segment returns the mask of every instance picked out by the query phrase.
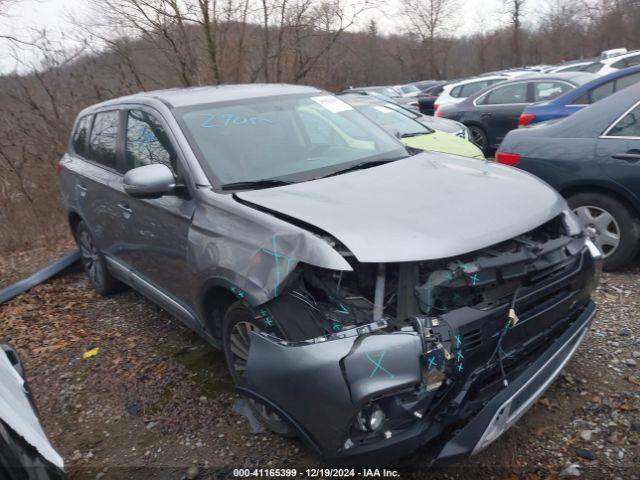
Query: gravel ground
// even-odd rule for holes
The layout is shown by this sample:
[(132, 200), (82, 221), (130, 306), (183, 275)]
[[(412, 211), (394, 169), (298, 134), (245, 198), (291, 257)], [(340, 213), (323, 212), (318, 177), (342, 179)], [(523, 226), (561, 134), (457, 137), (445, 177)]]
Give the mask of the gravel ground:
[[(21, 352), (44, 426), (54, 446), (64, 457), (71, 479), (168, 478), (221, 478), (237, 467), (303, 467), (320, 465), (299, 442), (269, 434), (253, 434), (245, 418), (232, 412), (236, 398), (221, 353), (214, 350), (170, 316), (131, 290), (106, 299), (95, 294), (82, 273), (76, 271), (55, 279), (0, 307), (0, 335), (10, 337), (14, 346)], [(424, 456), (419, 452), (392, 466), (408, 477), (472, 479), (556, 478), (574, 473), (589, 479), (640, 479), (640, 267), (638, 263), (616, 274), (604, 274), (595, 296), (600, 310), (592, 330), (563, 373), (536, 405), (510, 430), (485, 451), (459, 465), (426, 473)], [(25, 276), (56, 257), (66, 246), (8, 255), (0, 258), (0, 287)], [(97, 346), (97, 355), (83, 360), (83, 353)]]

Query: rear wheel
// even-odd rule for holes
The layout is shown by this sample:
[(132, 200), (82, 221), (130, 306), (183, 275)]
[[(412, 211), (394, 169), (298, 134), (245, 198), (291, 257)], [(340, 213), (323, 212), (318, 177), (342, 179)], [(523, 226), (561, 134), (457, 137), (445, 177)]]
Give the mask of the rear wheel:
[(638, 233), (635, 224), (636, 220), (633, 214), (625, 205), (615, 198), (609, 195), (595, 192), (591, 193), (584, 192), (573, 195), (567, 199), (569, 205), (576, 214), (583, 222), (588, 233), (604, 255), (603, 269), (609, 271), (617, 270), (632, 261), (638, 249)]
[(468, 126), (471, 136), (471, 141), (479, 148), (480, 148), (485, 156), (488, 156), (490, 152), (489, 143), (487, 135), (483, 129), (475, 125), (470, 125), (472, 126)]
[(76, 242), (79, 248), (81, 261), (87, 275), (91, 284), (97, 292), (104, 296), (112, 294), (122, 290), (126, 286), (111, 275), (107, 268), (105, 259), (96, 246), (92, 236), (88, 228), (84, 222), (80, 222), (77, 227), (75, 233)]
[[(257, 321), (251, 308), (242, 301), (237, 301), (227, 310), (223, 323), (223, 346), (227, 364), (234, 382), (238, 383), (246, 369), (251, 343), (251, 332), (258, 333), (264, 331)], [(295, 436), (293, 430), (279, 415), (268, 407), (252, 399), (246, 398), (253, 413), (264, 426), (275, 433), (288, 437)]]

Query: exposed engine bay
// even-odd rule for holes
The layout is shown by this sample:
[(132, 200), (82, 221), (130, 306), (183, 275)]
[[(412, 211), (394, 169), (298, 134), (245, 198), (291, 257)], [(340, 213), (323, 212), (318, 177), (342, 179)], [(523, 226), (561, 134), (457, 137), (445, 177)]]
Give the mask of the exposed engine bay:
[(509, 301), (518, 288), (532, 285), (564, 268), (583, 243), (567, 235), (561, 215), (535, 230), (497, 245), (456, 258), (432, 261), (381, 265), (360, 263), (343, 251), (354, 272), (339, 272), (303, 265), (290, 277), (281, 295), (265, 305), (272, 314), (281, 335), (288, 341), (303, 341), (384, 319), (391, 328), (399, 329), (406, 326), (407, 320), (418, 315), (434, 316), (463, 307), (472, 307), (484, 310)]
[(579, 229), (571, 231), (563, 213), (533, 230), (508, 241), (455, 258), (395, 264), (361, 264), (339, 245), (335, 246), (353, 267), (353, 272), (332, 271), (300, 264), (282, 286), (280, 295), (260, 307), (257, 320), (263, 323), (265, 333), (253, 335), (247, 368), (238, 390), (264, 403), (297, 427), (298, 433), (325, 458), (345, 458), (364, 453), (381, 440), (395, 446), (419, 437), (419, 445), (452, 432), (451, 428), (474, 416), (512, 382), (522, 381), (522, 372), (540, 358), (555, 338), (560, 338), (581, 322), (582, 329), (591, 318), (590, 292), (595, 287), (597, 266), (588, 241)]

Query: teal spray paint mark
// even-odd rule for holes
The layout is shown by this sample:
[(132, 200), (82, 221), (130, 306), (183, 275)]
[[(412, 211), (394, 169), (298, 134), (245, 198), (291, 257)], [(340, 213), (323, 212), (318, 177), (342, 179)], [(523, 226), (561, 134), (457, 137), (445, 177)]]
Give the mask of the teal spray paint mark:
[(338, 332), (336, 331), (340, 331), (342, 328), (342, 324), (338, 323), (339, 322), (334, 322), (332, 325), (332, 330)]
[(390, 378), (394, 378), (394, 375), (382, 365), (382, 361), (386, 353), (385, 349), (380, 355), (376, 361), (367, 352), (366, 355), (367, 358), (374, 366), (369, 376), (371, 378), (376, 375), (379, 370), (387, 374)]
[(472, 285), (476, 285), (479, 281), (479, 274), (477, 273), (475, 273), (469, 276), (470, 281), (471, 279)]
[(242, 299), (246, 296), (245, 292), (238, 288), (234, 286), (235, 287), (231, 287), (231, 292), (235, 294), (238, 298)]
[(428, 360), (428, 369), (430, 369), (434, 367), (437, 367), (437, 363), (436, 358), (435, 356), (430, 356)]
[(456, 335), (455, 338), (456, 344), (456, 348), (458, 348), (458, 350), (461, 346), (461, 337), (460, 335)]
[(286, 268), (284, 274), (284, 278), (289, 272), (291, 267), (292, 259), (288, 255), (278, 252), (277, 248), (276, 235), (272, 235), (272, 250), (262, 248), (261, 251), (266, 254), (271, 256), (274, 258), (275, 266), (275, 283), (273, 289), (273, 295), (276, 296), (278, 295), (278, 290), (281, 280), (281, 260), (284, 259), (286, 260)]

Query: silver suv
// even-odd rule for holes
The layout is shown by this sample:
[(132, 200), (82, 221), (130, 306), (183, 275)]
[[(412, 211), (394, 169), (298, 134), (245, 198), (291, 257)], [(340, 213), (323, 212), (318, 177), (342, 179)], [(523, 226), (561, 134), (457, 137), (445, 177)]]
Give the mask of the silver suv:
[(60, 162), (60, 181), (70, 224), (91, 282), (102, 295), (130, 285), (182, 320), (212, 344), (223, 348), (239, 392), (249, 398), (254, 414), (271, 429), (284, 435), (298, 435), (323, 458), (373, 464), (400, 457), (426, 444), (437, 447), (436, 464), (458, 460), (482, 449), (513, 424), (551, 383), (574, 352), (587, 331), (596, 310), (590, 298), (601, 256), (559, 194), (525, 172), (490, 162), (410, 149), (338, 98), (312, 87), (277, 85), (246, 85), (170, 90), (137, 94), (92, 106), (79, 113), (67, 152)]

